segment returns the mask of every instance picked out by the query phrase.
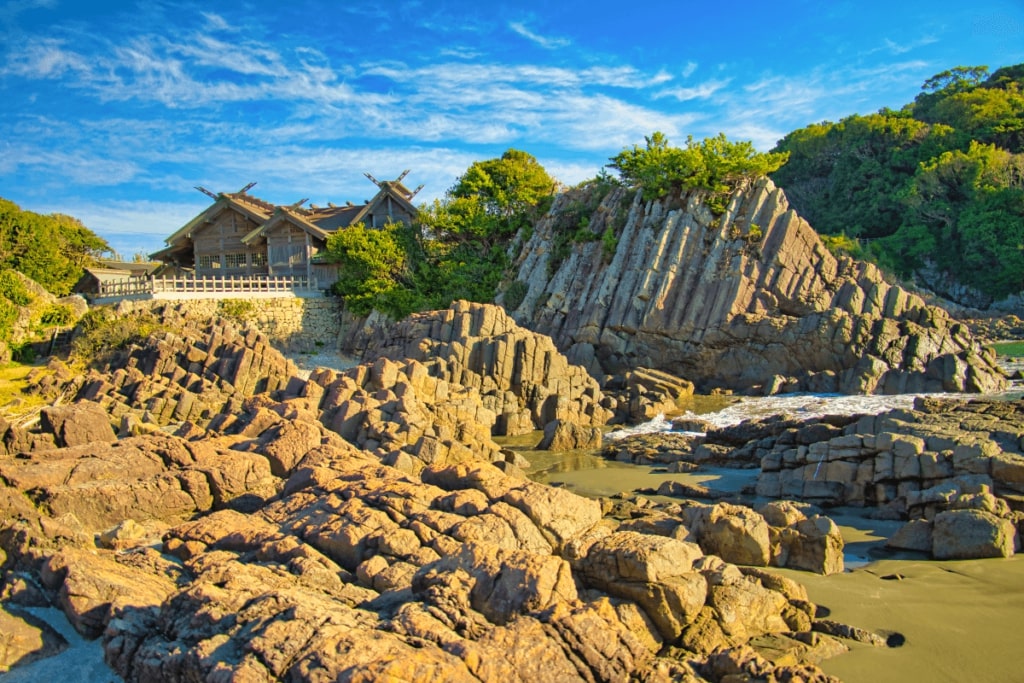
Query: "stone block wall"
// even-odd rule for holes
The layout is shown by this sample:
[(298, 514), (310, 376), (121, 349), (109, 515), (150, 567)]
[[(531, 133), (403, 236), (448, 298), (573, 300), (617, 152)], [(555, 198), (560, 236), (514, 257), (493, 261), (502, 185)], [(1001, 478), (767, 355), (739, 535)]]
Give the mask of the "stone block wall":
[(234, 311), (236, 315), (226, 315), (256, 327), (268, 337), (276, 347), (298, 352), (334, 351), (338, 349), (341, 324), (342, 305), (337, 298), (325, 297), (228, 298), (220, 299), (187, 299), (172, 301), (149, 300), (143, 301), (123, 301), (116, 305), (118, 312), (126, 314), (141, 311), (149, 311), (169, 307), (176, 309), (188, 319), (209, 320), (216, 316)]

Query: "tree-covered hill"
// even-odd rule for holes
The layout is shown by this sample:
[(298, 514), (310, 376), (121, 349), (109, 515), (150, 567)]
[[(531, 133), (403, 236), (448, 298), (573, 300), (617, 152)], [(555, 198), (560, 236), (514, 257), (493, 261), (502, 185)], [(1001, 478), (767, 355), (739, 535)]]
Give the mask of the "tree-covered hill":
[[(0, 363), (9, 361), (12, 344), (16, 355), (20, 345), (31, 340), (45, 329), (70, 323), (75, 315), (68, 306), (47, 303), (52, 300), (39, 286), (57, 297), (68, 295), (83, 273), (83, 269), (96, 257), (110, 249), (107, 243), (74, 218), (62, 214), (42, 215), (22, 210), (13, 202), (0, 198)], [(19, 272), (30, 280), (18, 276)]]
[(789, 133), (773, 151), (790, 153), (788, 162), (771, 176), (786, 192), (793, 206), (821, 233), (856, 238), (869, 245), (868, 255), (903, 276), (911, 276), (925, 267), (942, 272), (995, 300), (1024, 290), (1024, 66), (1003, 67), (990, 74), (987, 67), (956, 67), (928, 79), (916, 99), (899, 110), (885, 109), (869, 116), (853, 115), (836, 122), (817, 123)]
[(75, 218), (61, 214), (42, 215), (23, 210), (13, 202), (0, 198), (0, 271), (8, 269), (17, 270), (43, 286), (46, 290), (58, 297), (68, 295), (83, 273), (83, 269), (102, 253), (110, 251), (109, 245)]

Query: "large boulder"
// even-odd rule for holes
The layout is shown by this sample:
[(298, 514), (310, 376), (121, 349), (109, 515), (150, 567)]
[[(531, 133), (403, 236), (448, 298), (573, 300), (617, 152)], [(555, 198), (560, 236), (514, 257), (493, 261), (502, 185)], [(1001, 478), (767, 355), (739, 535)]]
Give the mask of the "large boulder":
[(1010, 520), (1001, 518), (982, 510), (953, 510), (940, 513), (934, 519), (932, 533), (932, 554), (937, 559), (966, 559), (1000, 557), (1008, 557), (1014, 554), (1017, 535), (1015, 526)]
[(704, 605), (708, 589), (707, 579), (693, 566), (703, 554), (697, 545), (668, 538), (626, 531), (615, 533), (594, 543), (585, 557), (579, 561), (580, 571), (587, 583), (614, 596), (634, 601), (643, 608), (647, 616), (656, 626), (662, 638), (668, 641), (677, 640), (688, 624), (694, 620)]
[(537, 446), (537, 450), (548, 450), (559, 451), (585, 449), (592, 450), (600, 448), (602, 444), (602, 433), (599, 427), (586, 427), (561, 420), (555, 420), (545, 425), (543, 438)]
[(100, 443), (116, 441), (117, 437), (111, 425), (109, 415), (99, 404), (86, 401), (82, 401), (67, 405), (43, 407), (40, 413), (40, 424), (43, 431), (54, 435), (56, 447), (78, 446), (96, 442)]
[(705, 552), (716, 555), (728, 562), (742, 565), (767, 566), (771, 555), (770, 529), (764, 518), (754, 510), (741, 506), (720, 503), (715, 505), (684, 508), (685, 524)]

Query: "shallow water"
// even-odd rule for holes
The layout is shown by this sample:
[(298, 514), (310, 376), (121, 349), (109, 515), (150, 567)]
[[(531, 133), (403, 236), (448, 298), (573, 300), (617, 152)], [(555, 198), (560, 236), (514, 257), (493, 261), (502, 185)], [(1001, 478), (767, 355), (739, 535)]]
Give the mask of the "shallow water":
[(23, 607), (22, 610), (48, 623), (68, 642), (68, 648), (54, 656), (33, 662), (27, 665), (13, 668), (8, 672), (0, 674), (0, 679), (5, 683), (38, 683), (42, 681), (77, 681), (81, 683), (108, 683), (121, 680), (105, 662), (101, 639), (90, 641), (86, 640), (73, 629), (62, 611), (55, 608)]
[[(800, 571), (772, 569), (806, 585), (811, 601), (828, 609), (831, 619), (888, 635), (897, 632), (907, 640), (901, 648), (877, 648), (850, 642), (851, 651), (820, 663), (824, 671), (848, 683), (995, 682), (1024, 680), (1024, 648), (1020, 648), (1020, 634), (1024, 624), (1024, 556), (970, 561), (931, 561), (912, 553), (885, 552), (884, 543), (903, 523), (869, 519), (863, 509), (842, 507), (822, 511), (837, 523), (845, 541), (844, 556), (847, 572), (826, 577)], [(521, 438), (517, 447), (532, 463), (528, 476), (538, 481), (563, 486), (585, 496), (606, 496), (638, 489), (656, 489), (666, 478), (735, 492), (756, 481), (759, 470), (710, 469), (688, 474), (669, 474), (663, 468), (608, 461), (589, 452), (552, 453), (528, 449), (541, 437), (538, 433)], [(799, 395), (764, 398), (744, 398), (733, 404), (693, 415), (723, 427), (748, 419), (782, 413), (808, 417), (827, 414), (879, 413), (892, 408), (912, 408), (914, 396), (843, 396)], [(629, 431), (668, 431), (672, 424), (662, 417)], [(1019, 398), (1019, 390), (1000, 397)]]

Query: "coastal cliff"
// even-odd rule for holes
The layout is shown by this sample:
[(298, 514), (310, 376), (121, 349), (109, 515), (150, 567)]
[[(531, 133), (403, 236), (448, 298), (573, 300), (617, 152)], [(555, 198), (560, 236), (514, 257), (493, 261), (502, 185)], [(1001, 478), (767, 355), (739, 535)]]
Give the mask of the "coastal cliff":
[[(615, 186), (601, 198), (596, 184), (559, 196), (552, 209), (517, 249), (517, 287), (526, 294), (519, 303), (506, 301), (519, 323), (552, 337), (558, 347), (597, 376), (644, 365), (694, 380), (705, 389), (716, 387), (763, 393), (797, 390), (854, 393), (896, 393), (930, 391), (989, 392), (1006, 385), (992, 354), (978, 346), (966, 327), (916, 295), (885, 281), (875, 265), (831, 255), (811, 226), (791, 209), (783, 192), (765, 177), (736, 190), (721, 216), (713, 215), (701, 190), (644, 202), (640, 193)], [(594, 208), (584, 228), (577, 230), (568, 249), (558, 247), (566, 216), (589, 202)]]

